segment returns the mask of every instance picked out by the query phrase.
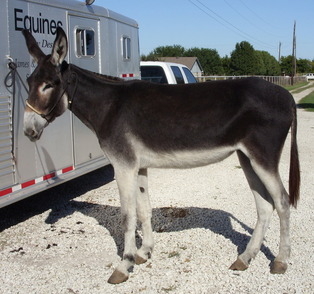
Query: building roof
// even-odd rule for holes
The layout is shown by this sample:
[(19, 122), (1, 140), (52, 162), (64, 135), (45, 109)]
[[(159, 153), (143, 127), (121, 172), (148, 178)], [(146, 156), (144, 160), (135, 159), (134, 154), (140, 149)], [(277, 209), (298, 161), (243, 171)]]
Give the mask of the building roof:
[(192, 68), (196, 62), (201, 70), (202, 71), (203, 71), (202, 67), (197, 57), (159, 57), (158, 60), (160, 61), (169, 62), (178, 63), (186, 65), (189, 69), (193, 69)]

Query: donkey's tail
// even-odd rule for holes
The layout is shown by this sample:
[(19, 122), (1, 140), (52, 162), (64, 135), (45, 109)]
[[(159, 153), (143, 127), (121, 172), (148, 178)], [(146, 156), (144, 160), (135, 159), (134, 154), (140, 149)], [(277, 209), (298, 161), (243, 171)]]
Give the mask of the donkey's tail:
[(294, 106), (293, 111), (293, 119), (291, 127), (291, 140), (290, 161), (289, 183), (289, 186), (290, 204), (293, 205), (296, 209), (300, 194), (300, 169), (299, 158), (297, 142), (297, 118), (296, 109)]

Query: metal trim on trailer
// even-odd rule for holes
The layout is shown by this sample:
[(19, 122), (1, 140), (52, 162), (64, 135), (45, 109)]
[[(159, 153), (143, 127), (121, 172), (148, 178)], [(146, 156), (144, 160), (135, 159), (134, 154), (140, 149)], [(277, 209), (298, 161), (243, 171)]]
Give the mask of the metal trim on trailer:
[(93, 163), (89, 163), (78, 167), (71, 166), (58, 171), (54, 171), (49, 174), (42, 177), (43, 179), (39, 178), (33, 179), (23, 183), (15, 185), (9, 188), (13, 189), (14, 192), (8, 193), (1, 196), (1, 192), (5, 193), (5, 190), (0, 191), (0, 208), (6, 206), (24, 199), (38, 193), (42, 192), (46, 190), (64, 183), (68, 181), (73, 179), (110, 164), (110, 163), (105, 157), (101, 160), (97, 159)]
[(64, 9), (74, 11), (80, 13), (84, 15), (88, 14), (101, 17), (106, 17), (131, 26), (138, 28), (138, 23), (133, 19), (125, 16), (113, 11), (101, 6), (96, 5), (88, 6), (83, 2), (81, 2), (74, 0), (66, 0), (68, 1), (60, 0), (20, 0), (25, 1), (32, 3), (41, 4), (47, 6)]

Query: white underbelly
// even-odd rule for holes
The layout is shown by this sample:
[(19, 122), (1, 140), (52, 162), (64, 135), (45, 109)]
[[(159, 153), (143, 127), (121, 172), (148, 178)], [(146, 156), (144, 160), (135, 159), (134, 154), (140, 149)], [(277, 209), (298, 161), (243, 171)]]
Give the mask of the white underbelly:
[(142, 149), (140, 154), (138, 154), (141, 168), (155, 167), (156, 168), (189, 168), (208, 165), (218, 162), (226, 158), (232, 154), (237, 148), (230, 146), (226, 147), (220, 147), (211, 149), (203, 150), (180, 151), (162, 152), (154, 152), (145, 148)]

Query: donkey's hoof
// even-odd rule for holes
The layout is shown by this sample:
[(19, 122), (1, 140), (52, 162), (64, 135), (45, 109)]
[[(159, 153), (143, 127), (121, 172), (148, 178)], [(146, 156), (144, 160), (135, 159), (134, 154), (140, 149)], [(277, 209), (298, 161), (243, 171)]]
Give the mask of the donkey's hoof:
[(247, 269), (248, 267), (249, 266), (245, 264), (241, 259), (237, 258), (237, 259), (229, 268), (230, 270), (234, 270), (243, 271)]
[(128, 280), (128, 275), (126, 275), (123, 273), (117, 270), (115, 270), (108, 280), (108, 283), (113, 284), (118, 284), (124, 282)]
[(144, 258), (136, 254), (135, 257), (135, 263), (138, 265), (142, 264), (148, 261), (147, 260), (147, 259)]
[(288, 265), (287, 267), (287, 263), (278, 261), (274, 261), (271, 265), (271, 266), (270, 272), (273, 274), (284, 274), (286, 272)]

